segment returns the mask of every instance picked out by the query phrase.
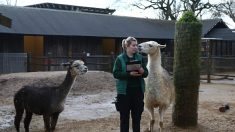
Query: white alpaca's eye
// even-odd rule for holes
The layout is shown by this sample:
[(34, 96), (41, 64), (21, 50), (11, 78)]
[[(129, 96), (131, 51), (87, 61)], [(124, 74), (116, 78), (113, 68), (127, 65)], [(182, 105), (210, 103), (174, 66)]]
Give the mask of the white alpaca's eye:
[(153, 45), (149, 44), (149, 47), (153, 47)]

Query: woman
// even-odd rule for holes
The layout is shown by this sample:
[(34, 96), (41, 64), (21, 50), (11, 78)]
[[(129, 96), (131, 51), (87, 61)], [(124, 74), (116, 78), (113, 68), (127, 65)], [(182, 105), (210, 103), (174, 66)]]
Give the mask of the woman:
[(134, 37), (128, 37), (122, 41), (122, 47), (124, 51), (117, 58), (114, 65), (113, 71), (113, 75), (117, 80), (116, 86), (117, 92), (117, 109), (120, 113), (120, 132), (129, 132), (129, 119), (130, 113), (131, 111), (132, 120), (132, 124), (133, 132), (140, 132), (140, 125), (141, 117), (144, 107), (144, 101), (143, 103), (144, 93), (145, 84), (143, 78), (147, 77), (148, 73), (148, 71), (142, 57), (138, 52), (137, 41)]

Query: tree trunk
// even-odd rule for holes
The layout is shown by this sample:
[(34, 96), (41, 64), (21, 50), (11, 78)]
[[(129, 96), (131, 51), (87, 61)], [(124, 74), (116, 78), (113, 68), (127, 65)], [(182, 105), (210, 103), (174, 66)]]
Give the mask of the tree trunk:
[(200, 82), (200, 56), (201, 34), (201, 29), (202, 25), (199, 21), (193, 22), (181, 22), (176, 22), (175, 43), (174, 66), (174, 82), (176, 95), (174, 108), (173, 115), (173, 121), (174, 125), (181, 127), (197, 126), (198, 112), (197, 114), (198, 108), (198, 93)]

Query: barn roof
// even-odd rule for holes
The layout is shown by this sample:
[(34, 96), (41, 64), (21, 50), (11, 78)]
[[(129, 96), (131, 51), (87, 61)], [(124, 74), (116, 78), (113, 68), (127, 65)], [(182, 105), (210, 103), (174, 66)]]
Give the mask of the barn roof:
[[(137, 38), (143, 38), (166, 39), (174, 39), (175, 21), (169, 21), (153, 19), (139, 18), (134, 17), (118, 16), (106, 14), (89, 13), (83, 12), (69, 11), (48, 9), (28, 7), (21, 7), (0, 5), (0, 13), (6, 16), (12, 20), (11, 29), (0, 25), (0, 33), (20, 34), (33, 35), (51, 35), (74, 36), (84, 36), (107, 37), (119, 37), (134, 36)], [(209, 19), (202, 21), (203, 25), (203, 37), (209, 34), (213, 28), (218, 27), (228, 28), (224, 22), (220, 19)]]
[(206, 36), (209, 38), (213, 38), (211, 37), (215, 38), (219, 38), (223, 40), (235, 40), (235, 33), (231, 32), (233, 31), (227, 28), (217, 28), (213, 30), (212, 29), (211, 33)]

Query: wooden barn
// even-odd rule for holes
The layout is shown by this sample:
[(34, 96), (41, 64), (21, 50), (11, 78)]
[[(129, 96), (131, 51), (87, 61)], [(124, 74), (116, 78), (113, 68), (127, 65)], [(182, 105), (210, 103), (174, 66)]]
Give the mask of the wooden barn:
[[(11, 20), (10, 26), (0, 25), (0, 53), (27, 53), (33, 56), (41, 56), (62, 57), (66, 56), (69, 57), (76, 56), (84, 52), (88, 53), (88, 55), (110, 55), (110, 53), (119, 54), (121, 51), (121, 41), (128, 36), (133, 36), (137, 38), (139, 42), (154, 40), (163, 44), (167, 44), (167, 48), (163, 51), (169, 56), (173, 56), (175, 21), (170, 21), (122, 16), (116, 16), (111, 14), (116, 10), (67, 5), (48, 3), (41, 3), (43, 4), (32, 5), (25, 7), (10, 6), (0, 5), (0, 13)], [(216, 56), (235, 56), (235, 33), (224, 23), (222, 19), (209, 19), (207, 20), (202, 20), (203, 26), (203, 32), (202, 36), (204, 45), (208, 44), (213, 45), (213, 50), (212, 54)], [(206, 46), (203, 46), (202, 51), (206, 51)]]

